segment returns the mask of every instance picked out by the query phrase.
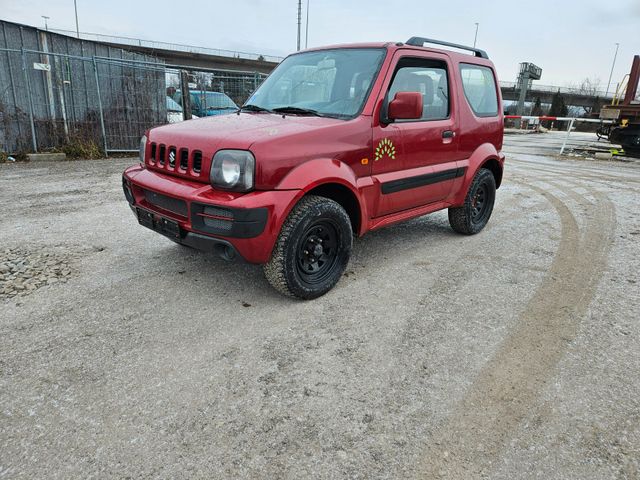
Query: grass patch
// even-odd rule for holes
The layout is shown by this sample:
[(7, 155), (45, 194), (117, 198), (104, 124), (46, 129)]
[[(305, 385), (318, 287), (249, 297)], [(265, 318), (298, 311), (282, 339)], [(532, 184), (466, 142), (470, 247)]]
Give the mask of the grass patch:
[(104, 154), (102, 150), (95, 141), (79, 137), (70, 137), (68, 142), (58, 149), (58, 151), (65, 153), (68, 159), (95, 159), (104, 158)]

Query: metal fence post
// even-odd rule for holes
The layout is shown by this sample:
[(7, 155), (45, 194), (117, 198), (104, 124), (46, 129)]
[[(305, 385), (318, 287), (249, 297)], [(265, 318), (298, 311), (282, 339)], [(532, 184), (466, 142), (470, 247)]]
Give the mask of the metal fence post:
[(37, 153), (37, 141), (34, 122), (33, 104), (29, 80), (27, 70), (26, 58), (24, 48), (21, 48), (22, 63), (24, 76), (25, 84), (27, 91), (29, 105), (29, 109), (30, 125), (32, 137), (32, 141), (34, 153)]
[(188, 72), (185, 70), (180, 70), (181, 94), (182, 102), (182, 106), (183, 120), (188, 120), (192, 119), (191, 100), (188, 78)]
[(108, 157), (107, 149), (108, 147), (104, 120), (103, 107), (101, 99), (101, 95), (100, 88), (98, 71), (97, 64), (95, 56), (92, 57), (97, 91), (98, 102), (100, 121), (102, 135), (103, 141), (104, 152), (105, 158)]

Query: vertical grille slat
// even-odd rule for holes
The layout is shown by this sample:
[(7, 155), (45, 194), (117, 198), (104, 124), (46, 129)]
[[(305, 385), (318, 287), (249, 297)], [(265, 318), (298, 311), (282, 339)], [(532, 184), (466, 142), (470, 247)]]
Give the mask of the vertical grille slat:
[(162, 166), (166, 165), (165, 164), (166, 154), (166, 146), (162, 144), (161, 144), (159, 148), (158, 164)]
[(200, 151), (194, 151), (193, 158), (193, 164), (192, 169), (194, 173), (198, 173), (198, 175), (201, 171), (202, 165), (202, 152)]
[(150, 163), (155, 163), (156, 161), (157, 146), (155, 142), (153, 143), (151, 143), (150, 158), (149, 157)]
[(181, 170), (185, 170), (186, 171), (188, 167), (188, 153), (189, 153), (188, 149), (184, 148), (180, 149), (180, 158), (179, 165)]

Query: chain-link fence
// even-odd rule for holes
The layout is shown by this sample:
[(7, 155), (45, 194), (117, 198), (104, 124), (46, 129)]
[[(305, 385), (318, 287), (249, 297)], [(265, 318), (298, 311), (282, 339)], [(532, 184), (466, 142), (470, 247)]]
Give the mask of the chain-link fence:
[(74, 55), (27, 49), (0, 48), (0, 150), (11, 153), (48, 150), (79, 142), (93, 142), (102, 152), (137, 151), (140, 136), (150, 127), (181, 120), (184, 114), (182, 107), (184, 92), (188, 92), (191, 113), (196, 117), (227, 114), (242, 104), (267, 75), (256, 72), (246, 72), (182, 68), (161, 63), (125, 58)]

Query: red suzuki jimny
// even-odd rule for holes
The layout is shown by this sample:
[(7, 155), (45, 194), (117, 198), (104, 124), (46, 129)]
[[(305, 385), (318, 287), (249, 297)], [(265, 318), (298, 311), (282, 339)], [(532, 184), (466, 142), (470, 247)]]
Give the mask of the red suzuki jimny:
[[(123, 178), (124, 193), (139, 222), (183, 245), (216, 252), (229, 260), (239, 257), (250, 263), (263, 264), (267, 280), (280, 292), (309, 300), (326, 293), (338, 282), (349, 260), (354, 236), (398, 222), (447, 208), (452, 229), (465, 235), (479, 232), (488, 222), (503, 172), (503, 120), (501, 97), (493, 64), (483, 50), (417, 37), (405, 43), (362, 44), (311, 49), (288, 56), (235, 114), (204, 118), (150, 129), (140, 141), (140, 164), (126, 169)], [(426, 43), (466, 50), (471, 54), (423, 47)]]

